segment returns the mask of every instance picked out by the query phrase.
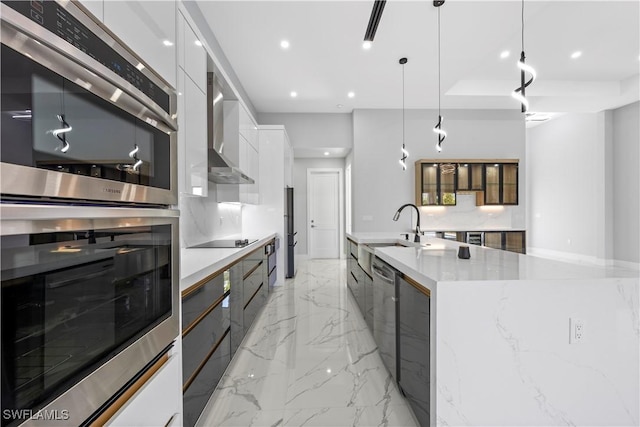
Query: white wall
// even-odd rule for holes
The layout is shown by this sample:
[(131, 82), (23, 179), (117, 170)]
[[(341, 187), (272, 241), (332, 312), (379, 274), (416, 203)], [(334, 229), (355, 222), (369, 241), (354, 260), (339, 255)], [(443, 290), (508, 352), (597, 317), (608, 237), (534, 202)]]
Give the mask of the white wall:
[[(524, 228), (526, 223), (524, 190), (526, 186), (525, 143), (525, 127), (523, 115), (517, 111), (490, 110), (458, 110), (444, 111), (444, 127), (449, 135), (443, 145), (443, 151), (439, 154), (434, 147), (437, 140), (432, 128), (437, 121), (437, 110), (405, 110), (405, 143), (410, 154), (407, 170), (403, 172), (397, 163), (401, 156), (402, 132), (402, 110), (355, 110), (353, 114), (354, 145), (352, 158), (353, 216), (353, 230), (358, 232), (367, 231), (407, 231), (414, 222), (402, 217), (398, 222), (392, 221), (393, 214), (403, 203), (414, 203), (415, 170), (414, 161), (423, 158), (507, 158), (520, 160), (520, 202), (519, 206), (505, 207), (501, 227)], [(466, 218), (470, 215), (448, 215), (462, 212), (469, 208), (468, 203), (457, 206), (439, 208), (438, 225), (461, 229), (468, 225)], [(422, 208), (422, 229), (429, 229), (429, 215), (433, 213), (434, 209)], [(474, 210), (470, 214), (486, 215), (480, 209)]]
[(603, 228), (599, 211), (604, 205), (605, 149), (603, 128), (605, 124), (605, 113), (593, 113), (568, 114), (528, 130), (527, 147), (528, 169), (530, 218), (528, 230), (528, 245), (534, 252), (540, 250), (557, 252), (557, 256), (577, 254), (586, 260), (596, 260), (601, 247)]
[(284, 125), (286, 129), (293, 146), (294, 150), (309, 148), (321, 149), (324, 148), (339, 148), (347, 150), (352, 147), (352, 120), (350, 114), (316, 113), (289, 113), (285, 114), (271, 113), (260, 113), (258, 116), (258, 122), (262, 125), (267, 125), (271, 124), (280, 125)]
[(613, 219), (613, 252), (615, 260), (640, 264), (640, 172), (640, 126), (639, 122), (640, 114), (640, 103), (638, 102), (613, 110), (612, 122), (613, 126), (613, 198), (614, 202)]
[(638, 201), (640, 197), (639, 152), (639, 109), (637, 103), (615, 110), (596, 113), (568, 114), (527, 130), (528, 179), (530, 183), (528, 194), (529, 211), (528, 245), (532, 254), (600, 264), (616, 264), (636, 268), (640, 265), (640, 210)]
[[(297, 249), (296, 253), (300, 255), (308, 255), (308, 247), (307, 228), (308, 224), (307, 203), (307, 169), (312, 168), (336, 168), (344, 170), (344, 158), (296, 158), (294, 161), (294, 170), (293, 170), (295, 186), (294, 193), (294, 204), (295, 220), (297, 235)], [(344, 215), (343, 211), (340, 215)]]

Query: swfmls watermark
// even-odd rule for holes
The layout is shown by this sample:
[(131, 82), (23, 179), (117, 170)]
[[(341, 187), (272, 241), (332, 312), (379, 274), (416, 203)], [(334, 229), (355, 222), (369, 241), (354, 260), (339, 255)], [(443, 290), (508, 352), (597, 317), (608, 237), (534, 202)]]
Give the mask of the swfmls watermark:
[(64, 421), (70, 419), (70, 414), (68, 410), (64, 409), (60, 410), (58, 409), (52, 409), (50, 410), (44, 409), (36, 411), (29, 409), (4, 409), (2, 412), (2, 419), (7, 420), (20, 420), (25, 421), (29, 420), (52, 421)]

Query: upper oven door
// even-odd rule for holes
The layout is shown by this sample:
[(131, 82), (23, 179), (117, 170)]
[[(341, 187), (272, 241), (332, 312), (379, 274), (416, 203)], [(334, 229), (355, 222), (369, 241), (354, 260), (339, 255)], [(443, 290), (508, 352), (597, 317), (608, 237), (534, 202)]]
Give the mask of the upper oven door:
[(1, 149), (0, 192), (3, 198), (38, 197), (162, 205), (177, 204), (176, 139), (176, 92), (104, 28), (81, 11), (74, 2), (65, 2), (63, 6), (55, 1), (37, 2), (3, 1), (1, 7), (1, 125)]

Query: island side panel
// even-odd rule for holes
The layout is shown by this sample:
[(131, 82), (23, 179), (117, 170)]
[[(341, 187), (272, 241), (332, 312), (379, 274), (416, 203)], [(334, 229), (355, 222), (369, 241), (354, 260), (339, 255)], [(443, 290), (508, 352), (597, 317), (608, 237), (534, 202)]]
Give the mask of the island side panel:
[[(640, 341), (639, 318), (639, 278), (617, 279), (471, 282), (438, 282), (436, 337), (436, 425), (638, 425), (640, 417), (639, 354)], [(585, 333), (583, 342), (570, 344), (570, 317), (585, 321)]]

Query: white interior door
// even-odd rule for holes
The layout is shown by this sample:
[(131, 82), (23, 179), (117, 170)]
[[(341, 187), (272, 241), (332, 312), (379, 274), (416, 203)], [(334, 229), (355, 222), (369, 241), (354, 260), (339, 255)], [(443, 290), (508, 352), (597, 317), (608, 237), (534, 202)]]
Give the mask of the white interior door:
[(308, 170), (308, 218), (309, 254), (310, 258), (339, 258), (340, 254), (340, 187), (341, 175), (340, 170)]

